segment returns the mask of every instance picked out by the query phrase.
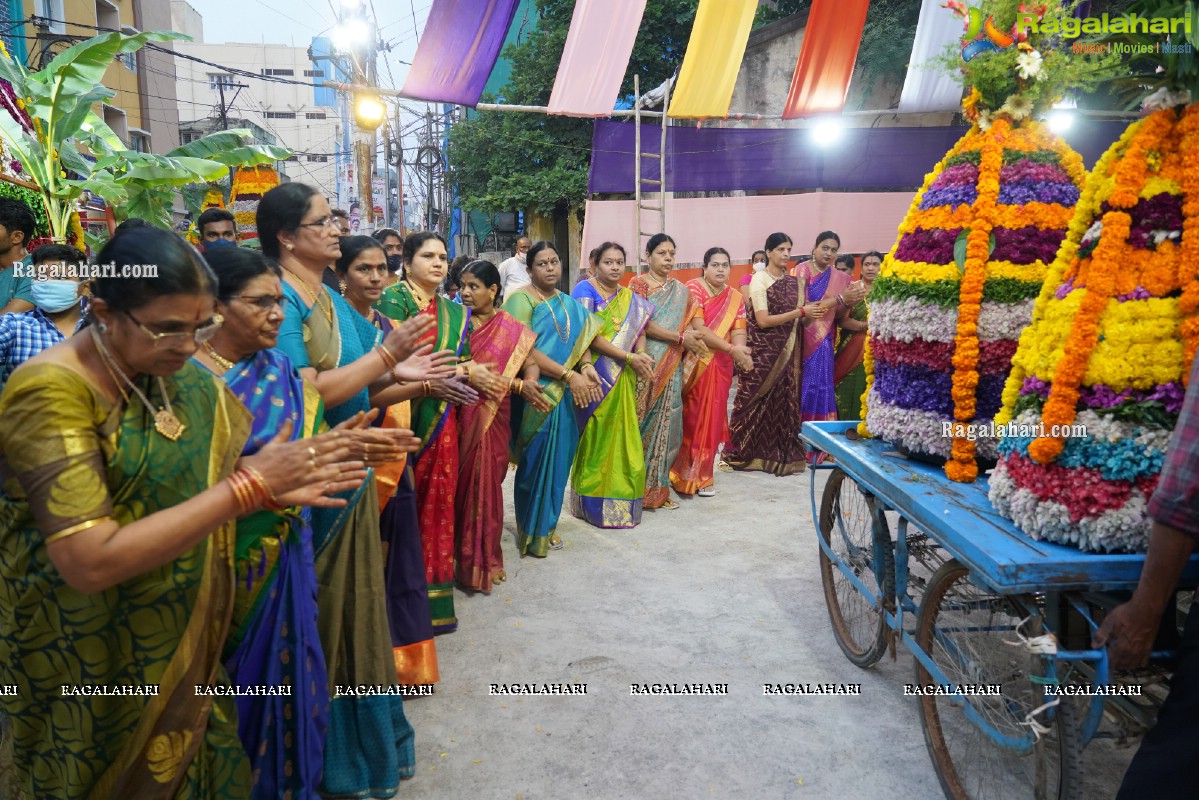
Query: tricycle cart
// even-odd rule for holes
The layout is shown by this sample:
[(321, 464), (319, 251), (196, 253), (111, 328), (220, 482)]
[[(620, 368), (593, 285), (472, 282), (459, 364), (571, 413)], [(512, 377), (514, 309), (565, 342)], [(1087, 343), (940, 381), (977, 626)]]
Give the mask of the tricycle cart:
[[(811, 499), (820, 539), (819, 561), (826, 600), (836, 641), (852, 663), (868, 668), (901, 641), (915, 656), (916, 674), (911, 692), (917, 695), (925, 740), (947, 798), (1022, 797), (1053, 800), (1081, 798), (1081, 750), (1098, 733), (1106, 709), (1123, 734), (1140, 734), (1152, 724), (1158, 702), (1132, 694), (1145, 687), (1111, 683), (1106, 652), (1090, 646), (1098, 612), (1115, 606), (1137, 585), (1144, 557), (1136, 554), (1096, 554), (1033, 540), (995, 512), (988, 501), (985, 478), (969, 485), (950, 481), (941, 469), (902, 457), (881, 441), (845, 437), (853, 422), (804, 423), (804, 442), (836, 459), (812, 470)], [(1192, 587), (1199, 576), (1199, 561), (1192, 560), (1183, 581)], [(817, 475), (828, 474), (821, 496), (817, 496)]]

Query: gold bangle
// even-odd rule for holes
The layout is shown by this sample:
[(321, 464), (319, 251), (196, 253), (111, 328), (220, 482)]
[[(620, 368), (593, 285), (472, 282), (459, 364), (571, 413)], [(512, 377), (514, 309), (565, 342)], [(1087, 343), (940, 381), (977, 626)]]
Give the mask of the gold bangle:
[(398, 362), (392, 354), (381, 344), (375, 348), (384, 362), (389, 371), (393, 370), (398, 366)]
[(288, 507), (279, 502), (263, 475), (253, 466), (247, 465), (242, 468), (248, 473), (248, 477), (259, 489), (261, 493), (265, 495), (266, 499), (262, 506), (271, 511), (281, 511)]
[(114, 520), (113, 516), (106, 516), (80, 523), (58, 531), (46, 537), (44, 543), (47, 545), (66, 538), (75, 534)]
[(562, 374), (561, 379), (564, 383), (569, 383), (570, 379), (576, 374), (573, 370), (569, 369), (565, 369)]
[(227, 480), (234, 494), (242, 515), (247, 514), (254, 510), (255, 506), (252, 501), (251, 490), (247, 485), (245, 476), (240, 470), (228, 476)]
[(427, 380), (422, 382), (423, 392), (423, 397), (429, 397), (431, 394), (431, 382)]

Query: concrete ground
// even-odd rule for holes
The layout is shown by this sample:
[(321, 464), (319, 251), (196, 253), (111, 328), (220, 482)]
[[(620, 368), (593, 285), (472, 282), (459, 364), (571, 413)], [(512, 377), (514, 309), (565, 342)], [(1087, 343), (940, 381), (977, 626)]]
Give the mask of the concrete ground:
[[(459, 632), (436, 639), (442, 678), (435, 696), (407, 701), (406, 712), (416, 732), (417, 771), (397, 797), (540, 800), (630, 798), (782, 798), (926, 800), (943, 796), (921, 732), (915, 698), (903, 697), (903, 684), (913, 681), (913, 658), (904, 650), (866, 671), (847, 662), (833, 638), (822, 592), (809, 496), (809, 475), (781, 478), (755, 473), (718, 474), (717, 497), (687, 500), (679, 510), (647, 512), (640, 527), (629, 531), (600, 531), (564, 514), (558, 530), (567, 545), (544, 559), (520, 558), (515, 551), (509, 474), (504, 552), (509, 581), (487, 596), (456, 593)], [(1088, 771), (1103, 760), (1082, 797), (1095, 800), (1112, 797), (1131, 749), (1087, 748)], [(508, 697), (488, 695), (491, 683), (586, 683), (586, 697)], [(861, 696), (763, 697), (763, 683), (861, 683)], [(631, 697), (633, 683), (728, 683), (730, 696)]]

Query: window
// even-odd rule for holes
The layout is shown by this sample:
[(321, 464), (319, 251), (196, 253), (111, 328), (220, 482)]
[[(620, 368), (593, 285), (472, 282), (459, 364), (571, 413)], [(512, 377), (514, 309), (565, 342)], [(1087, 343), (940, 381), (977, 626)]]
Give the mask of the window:
[(234, 76), (230, 74), (209, 73), (208, 76), (210, 90), (214, 91), (218, 91), (222, 86), (226, 89), (232, 89), (234, 84)]
[(121, 28), (119, 8), (116, 5), (108, 0), (95, 0), (95, 6), (97, 21), (97, 26), (102, 30), (119, 31)]
[(266, 111), (263, 116), (268, 119), (296, 119), (297, 117), (296, 112), (286, 112)]
[(149, 135), (144, 132), (140, 132), (130, 131), (130, 149), (139, 153), (150, 153)]
[(294, 76), (294, 69), (281, 69), (265, 68), (267, 69), (262, 69), (261, 74), (265, 76)]
[(118, 59), (126, 69), (132, 72), (137, 72), (137, 51), (118, 54)]
[(325, 75), (322, 70), (305, 70), (304, 73), (305, 77), (325, 78)]
[(287, 162), (298, 162), (299, 160), (297, 156), (293, 155), (284, 160)]
[(192, 131), (182, 131), (180, 136), (181, 140), (181, 144), (185, 145), (197, 140), (203, 136), (200, 133)]
[(35, 7), (35, 14), (52, 20), (48, 23), (48, 32), (55, 34), (66, 34), (64, 0), (37, 0)]
[(309, 120), (324, 120), (328, 117), (325, 112), (306, 112), (305, 117)]
[(328, 156), (324, 155), (308, 155), (306, 160), (310, 163), (326, 163), (328, 160)]

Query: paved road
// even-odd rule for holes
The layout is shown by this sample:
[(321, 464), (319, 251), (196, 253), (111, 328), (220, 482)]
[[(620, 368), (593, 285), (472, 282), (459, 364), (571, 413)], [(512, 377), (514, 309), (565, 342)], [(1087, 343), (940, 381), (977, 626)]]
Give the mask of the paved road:
[[(567, 545), (544, 560), (517, 557), (512, 536), (511, 474), (505, 487), (507, 510), (504, 549), (509, 581), (487, 595), (456, 595), (460, 631), (437, 639), (442, 678), (436, 696), (411, 700), (405, 708), (417, 734), (417, 772), (397, 797), (543, 800), (629, 798), (786, 798), (924, 800), (943, 796), (923, 740), (915, 699), (902, 697), (902, 685), (913, 680), (913, 661), (905, 651), (865, 672), (846, 662), (831, 634), (818, 571), (807, 475), (789, 478), (744, 473), (718, 476), (718, 496), (687, 501), (680, 510), (647, 513), (641, 526), (631, 531), (599, 531), (565, 515), (559, 530)], [(488, 694), (492, 683), (586, 683), (587, 695), (579, 697), (502, 697)], [(763, 697), (764, 683), (860, 684), (861, 696)], [(728, 684), (728, 696), (630, 696), (631, 683)], [(1106, 748), (1102, 756), (1108, 768), (1083, 796), (1090, 800), (1109, 798), (1130, 751)]]

